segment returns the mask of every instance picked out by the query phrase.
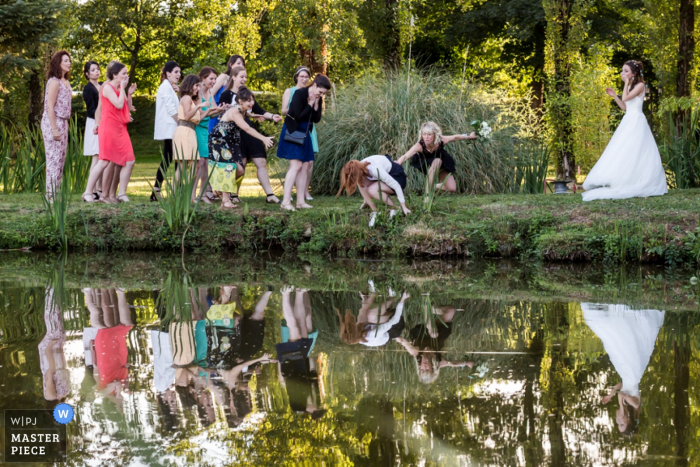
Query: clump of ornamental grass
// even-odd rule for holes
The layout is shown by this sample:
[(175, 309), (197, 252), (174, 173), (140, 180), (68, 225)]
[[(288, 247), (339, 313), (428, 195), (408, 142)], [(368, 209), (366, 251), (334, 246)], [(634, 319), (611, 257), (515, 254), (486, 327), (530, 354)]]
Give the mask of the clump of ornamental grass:
[[(459, 193), (479, 194), (519, 192), (523, 177), (515, 178), (518, 167), (531, 162), (521, 149), (535, 131), (527, 126), (527, 120), (514, 114), (514, 105), (501, 95), (488, 93), (477, 85), (457, 83), (450, 74), (434, 70), (414, 72), (392, 72), (364, 76), (355, 82), (332, 93), (327, 101), (322, 123), (318, 125), (319, 155), (315, 163), (312, 184), (315, 193), (332, 194), (338, 192), (340, 169), (350, 160), (377, 154), (388, 154), (399, 157), (418, 141), (421, 124), (427, 121), (434, 121), (440, 126), (444, 135), (471, 133), (474, 120), (488, 122), (493, 131), (488, 138), (481, 137), (475, 142), (460, 141), (449, 144), (447, 150), (457, 162), (455, 178)], [(404, 166), (408, 176), (408, 191), (424, 192), (426, 176), (411, 167), (409, 161)]]

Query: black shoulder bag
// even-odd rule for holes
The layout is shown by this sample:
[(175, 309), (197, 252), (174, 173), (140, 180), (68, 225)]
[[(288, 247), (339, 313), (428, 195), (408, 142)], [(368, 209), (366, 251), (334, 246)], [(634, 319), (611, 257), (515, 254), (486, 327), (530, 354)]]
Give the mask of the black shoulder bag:
[[(303, 146), (307, 135), (309, 131), (311, 116), (309, 118), (309, 124), (308, 124), (305, 132), (297, 130), (292, 133), (291, 134), (287, 128), (284, 135), (284, 141), (302, 146)], [(294, 118), (289, 115), (287, 115), (291, 118), (296, 121)]]

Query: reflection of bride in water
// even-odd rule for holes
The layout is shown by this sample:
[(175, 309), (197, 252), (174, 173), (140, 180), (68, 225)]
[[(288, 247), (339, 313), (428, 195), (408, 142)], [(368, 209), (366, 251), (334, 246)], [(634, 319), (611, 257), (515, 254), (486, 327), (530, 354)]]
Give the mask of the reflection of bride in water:
[(65, 333), (63, 326), (63, 321), (60, 308), (55, 300), (53, 288), (47, 287), (45, 294), (45, 310), (44, 315), (47, 333), (38, 346), (43, 380), (44, 396), (47, 402), (47, 406), (53, 406), (67, 397), (70, 391), (70, 376), (69, 371), (66, 367), (66, 361), (64, 353)]
[(618, 392), (619, 407), (616, 416), (619, 431), (630, 435), (636, 431), (641, 405), (639, 384), (648, 364), (655, 345), (656, 339), (664, 319), (664, 312), (656, 310), (631, 310), (629, 306), (624, 305), (581, 303), (584, 319), (593, 332), (600, 338), (611, 361), (622, 382), (615, 385), (607, 396), (601, 400), (605, 405)]

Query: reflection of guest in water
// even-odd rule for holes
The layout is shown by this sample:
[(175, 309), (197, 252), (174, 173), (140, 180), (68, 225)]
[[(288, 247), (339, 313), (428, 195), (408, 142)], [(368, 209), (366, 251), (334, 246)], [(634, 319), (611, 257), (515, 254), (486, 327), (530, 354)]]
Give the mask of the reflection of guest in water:
[(296, 413), (310, 414), (313, 419), (320, 419), (326, 411), (320, 408), (321, 404), (319, 396), (318, 377), (314, 359), (309, 358), (319, 331), (312, 332), (313, 327), (312, 323), (310, 302), (307, 289), (296, 289), (293, 307), (291, 297), (292, 288), (286, 286), (281, 290), (284, 319), (282, 326), (282, 338), (283, 342), (276, 345), (279, 368), (280, 383), (286, 388), (291, 408)]
[(64, 353), (65, 333), (63, 326), (63, 317), (59, 306), (55, 301), (53, 288), (48, 287), (45, 292), (45, 307), (44, 316), (47, 332), (38, 347), (40, 359), (40, 365), (43, 377), (44, 398), (50, 408), (61, 402), (63, 402), (70, 392), (70, 375), (67, 367)]
[(94, 340), (88, 343), (93, 353), (91, 360), (93, 364), (93, 370), (98, 376), (98, 389), (109, 398), (114, 400), (119, 405), (122, 401), (122, 392), (126, 385), (128, 375), (126, 335), (133, 326), (130, 309), (123, 289), (84, 289), (87, 307), (90, 314), (91, 327), (97, 329)]
[(405, 292), (401, 299), (392, 312), (393, 299), (388, 300), (378, 307), (372, 307), (377, 293), (372, 292), (368, 297), (361, 294), (363, 302), (356, 321), (354, 315), (347, 309), (344, 319), (338, 310), (336, 311), (340, 319), (340, 330), (341, 340), (347, 344), (355, 344), (359, 343), (371, 347), (377, 347), (385, 345), (391, 340), (400, 337), (402, 332), (405, 328), (405, 323), (402, 315), (405, 301), (410, 296)]
[(445, 343), (452, 331), (452, 322), (455, 312), (454, 307), (444, 306), (442, 307), (432, 307), (432, 313), (435, 319), (427, 319), (425, 324), (420, 324), (411, 329), (409, 333), (411, 341), (400, 337), (396, 339), (415, 359), (419, 380), (425, 384), (430, 384), (438, 379), (441, 367), (474, 367), (474, 361), (453, 361), (443, 360), (442, 353)]
[(639, 384), (651, 357), (659, 330), (663, 323), (665, 312), (656, 310), (642, 310), (636, 311), (625, 305), (580, 303), (586, 323), (601, 340), (610, 359), (622, 382), (615, 385), (607, 396), (603, 397), (602, 403), (607, 404), (617, 392), (619, 407), (616, 416), (619, 432), (633, 435), (637, 430), (641, 405)]
[(178, 412), (176, 392), (173, 386), (176, 370), (174, 366), (169, 333), (152, 330), (150, 331), (153, 353), (153, 377), (154, 387), (157, 393), (158, 406), (163, 417), (163, 425), (166, 430), (176, 429), (179, 424), (177, 417)]

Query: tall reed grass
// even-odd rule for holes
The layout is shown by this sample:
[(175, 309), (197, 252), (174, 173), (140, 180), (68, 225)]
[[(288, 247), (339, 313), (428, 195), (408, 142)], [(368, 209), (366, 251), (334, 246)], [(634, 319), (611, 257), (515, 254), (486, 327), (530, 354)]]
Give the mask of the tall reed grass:
[[(433, 70), (409, 73), (405, 71), (366, 76), (332, 94), (328, 99), (322, 124), (318, 126), (320, 153), (314, 167), (313, 188), (316, 193), (331, 194), (338, 192), (340, 170), (349, 160), (387, 153), (398, 156), (404, 153), (418, 141), (420, 125), (429, 120), (437, 122), (445, 135), (468, 133), (472, 131), (471, 121), (486, 120), (494, 130), (491, 139), (482, 139), (474, 144), (463, 142), (452, 143), (446, 148), (456, 161), (457, 170), (455, 177), (459, 192), (473, 194), (513, 192), (519, 190), (517, 174), (522, 163), (534, 161), (532, 157), (517, 159), (518, 152), (528, 147), (523, 145), (536, 131), (532, 128), (524, 128), (528, 119), (514, 117), (515, 106), (502, 96), (488, 93), (478, 86), (469, 84), (460, 85), (448, 74)], [(406, 164), (408, 179), (407, 191), (424, 191), (426, 176)]]
[(700, 186), (700, 134), (698, 129), (700, 124), (700, 111), (694, 109), (688, 111), (677, 120), (674, 114), (669, 112), (666, 116), (667, 122), (660, 150), (664, 164), (670, 179), (670, 185), (678, 189), (695, 188)]
[[(33, 127), (5, 122), (0, 122), (0, 183), (2, 194), (43, 192), (45, 187), (45, 152), (42, 132), (38, 126)], [(75, 117), (70, 121), (68, 145), (64, 170), (64, 174), (70, 174), (70, 183), (66, 188), (73, 194), (82, 193), (87, 182), (92, 157), (83, 157), (83, 131), (79, 126)]]

